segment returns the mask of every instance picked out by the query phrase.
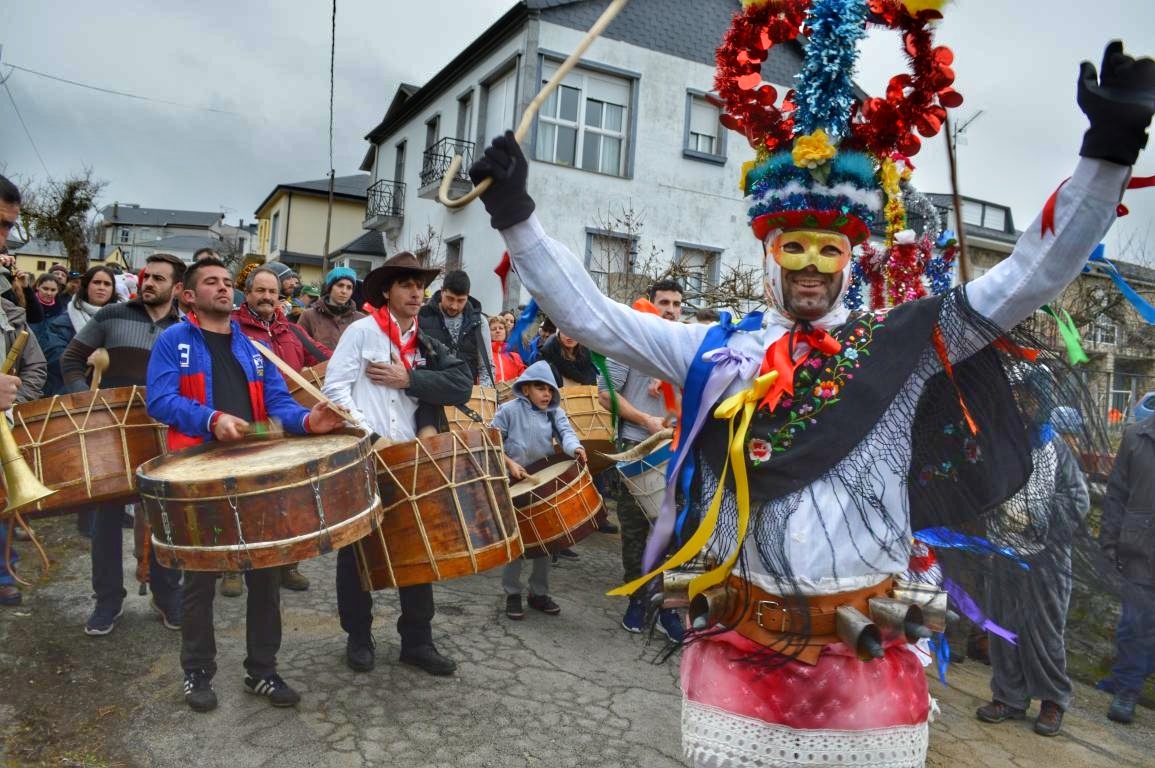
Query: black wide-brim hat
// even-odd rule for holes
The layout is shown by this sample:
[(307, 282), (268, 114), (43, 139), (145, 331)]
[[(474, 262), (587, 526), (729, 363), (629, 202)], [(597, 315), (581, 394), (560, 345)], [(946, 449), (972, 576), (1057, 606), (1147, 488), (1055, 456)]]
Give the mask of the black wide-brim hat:
[(397, 253), (385, 261), (383, 265), (370, 272), (363, 282), (363, 294), (367, 302), (378, 309), (385, 303), (384, 292), (385, 285), (404, 275), (416, 275), (427, 287), (440, 273), (440, 269), (424, 267), (414, 254), (406, 251)]

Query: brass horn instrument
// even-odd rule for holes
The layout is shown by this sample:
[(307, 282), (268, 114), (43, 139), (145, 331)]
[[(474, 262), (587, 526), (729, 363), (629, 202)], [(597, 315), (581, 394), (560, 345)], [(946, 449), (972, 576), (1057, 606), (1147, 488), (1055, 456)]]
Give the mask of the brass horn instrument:
[[(34, 503), (56, 492), (43, 485), (39, 478), (33, 472), (20, 452), (8, 422), (7, 416), (3, 414), (0, 418), (0, 457), (8, 499), (4, 512), (10, 512)], [(0, 373), (8, 374), (20, 357), (29, 337), (29, 330), (21, 330), (17, 336), (5, 359), (0, 365)]]

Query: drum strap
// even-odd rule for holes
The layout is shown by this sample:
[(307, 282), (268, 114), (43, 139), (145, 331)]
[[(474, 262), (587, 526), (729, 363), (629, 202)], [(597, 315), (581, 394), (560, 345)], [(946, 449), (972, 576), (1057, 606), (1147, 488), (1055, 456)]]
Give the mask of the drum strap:
[(484, 420), (482, 416), (467, 404), (460, 404), (455, 406), (460, 411), (466, 415), (471, 420), (478, 423), (482, 423)]

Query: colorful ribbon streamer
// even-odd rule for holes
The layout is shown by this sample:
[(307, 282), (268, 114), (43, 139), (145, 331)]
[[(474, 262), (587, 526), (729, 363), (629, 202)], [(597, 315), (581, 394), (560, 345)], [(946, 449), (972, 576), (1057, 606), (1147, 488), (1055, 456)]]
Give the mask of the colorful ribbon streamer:
[(1001, 555), (1013, 561), (1025, 570), (1029, 570), (1030, 566), (1011, 547), (1000, 547), (982, 537), (965, 534), (947, 527), (925, 528), (915, 532), (912, 537), (934, 548), (953, 549), (981, 555)]
[(1099, 244), (1091, 254), (1088, 260), (1088, 264), (1083, 271), (1088, 273), (1097, 271), (1106, 274), (1114, 283), (1123, 295), (1133, 306), (1144, 321), (1149, 324), (1155, 324), (1155, 308), (1129, 285), (1112, 263), (1105, 258), (1105, 245)]
[(981, 629), (1002, 638), (1012, 644), (1017, 645), (1017, 633), (1007, 629), (987, 618), (970, 595), (960, 586), (949, 578), (945, 578), (943, 582), (943, 588), (959, 610)]
[(1071, 366), (1088, 363), (1089, 358), (1082, 346), (1079, 332), (1068, 312), (1060, 307), (1056, 310), (1049, 305), (1043, 305), (1042, 310), (1050, 315), (1055, 319), (1059, 332), (1063, 339), (1066, 347), (1069, 361)]
[(539, 307), (535, 299), (531, 299), (516, 322), (506, 342), (506, 352), (515, 352), (525, 361), (530, 361), (531, 353), (525, 342), (525, 336), (536, 319), (539, 313)]

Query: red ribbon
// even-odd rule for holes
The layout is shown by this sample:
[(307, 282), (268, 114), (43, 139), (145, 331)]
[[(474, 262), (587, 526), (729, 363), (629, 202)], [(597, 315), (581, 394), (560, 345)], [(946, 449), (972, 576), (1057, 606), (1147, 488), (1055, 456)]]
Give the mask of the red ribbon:
[[(1065, 184), (1069, 177), (1055, 191), (1046, 202), (1042, 214), (1042, 230), (1041, 234), (1045, 236), (1049, 232), (1053, 233), (1055, 230), (1054, 223), (1055, 209), (1059, 192)], [(1155, 187), (1155, 175), (1145, 177), (1133, 177), (1128, 183), (1125, 189), (1129, 190)], [(1122, 217), (1129, 214), (1129, 208), (1120, 202), (1116, 209), (1117, 216)]]
[(779, 375), (759, 404), (759, 408), (765, 407), (772, 411), (777, 407), (783, 397), (788, 395), (792, 397), (794, 393), (794, 376), (797, 369), (809, 357), (809, 350), (795, 358), (791, 355), (799, 342), (805, 342), (811, 350), (819, 352), (826, 357), (841, 352), (842, 346), (839, 341), (824, 330), (816, 328), (803, 331), (794, 330), (781, 336), (767, 349), (759, 371), (759, 377), (771, 371), (777, 371)]
[(508, 275), (512, 267), (509, 251), (505, 251), (502, 256), (501, 260), (498, 265), (494, 268), (494, 272), (499, 278), (502, 290), (503, 299), (507, 298), (508, 289), (507, 284)]
[(402, 363), (407, 370), (411, 370), (413, 366), (412, 360), (416, 356), (418, 336), (417, 332), (417, 321), (414, 317), (413, 332), (408, 341), (402, 344), (399, 327), (389, 311), (387, 305), (375, 309), (372, 314), (379, 327), (387, 336), (395, 347), (399, 350)]

